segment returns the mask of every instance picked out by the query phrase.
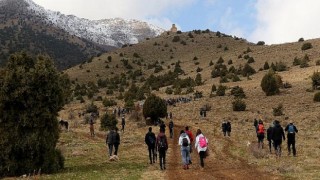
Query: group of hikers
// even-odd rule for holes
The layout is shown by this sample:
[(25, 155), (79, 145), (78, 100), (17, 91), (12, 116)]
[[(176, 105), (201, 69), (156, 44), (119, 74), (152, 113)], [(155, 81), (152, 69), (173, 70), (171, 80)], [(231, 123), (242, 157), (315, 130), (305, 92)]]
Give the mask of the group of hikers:
[[(272, 145), (273, 145), (275, 152), (275, 153), (279, 158), (281, 155), (281, 148), (282, 140), (286, 141), (285, 134), (285, 130), (287, 133), (287, 143), (288, 155), (292, 154), (291, 153), (291, 147), (293, 152), (293, 156), (296, 156), (295, 138), (295, 134), (299, 132), (295, 125), (291, 121), (283, 130), (283, 126), (282, 128), (278, 120), (274, 120), (270, 125), (267, 130), (267, 137), (269, 148), (270, 154), (272, 151)], [(263, 148), (263, 141), (265, 137), (265, 128), (262, 120), (259, 120), (255, 119), (254, 122), (254, 126), (257, 134), (258, 142), (258, 148)]]
[[(168, 148), (168, 142), (167, 138), (165, 134), (165, 127), (164, 123), (161, 123), (159, 133), (157, 137), (153, 131), (152, 133), (152, 127), (149, 127), (149, 131), (145, 136), (145, 143), (147, 144), (148, 148), (150, 164), (156, 163), (157, 158), (157, 152), (159, 155), (159, 162), (161, 171), (166, 169), (166, 155)], [(194, 140), (194, 136), (187, 125), (184, 130), (181, 130), (179, 136), (178, 145), (180, 145), (181, 157), (182, 159), (183, 169), (189, 169), (189, 165), (192, 164), (191, 158), (192, 148)], [(202, 133), (202, 132), (199, 128), (196, 133), (196, 137), (194, 145), (199, 155), (200, 159), (200, 166), (204, 168), (204, 159), (206, 156), (208, 140)], [(174, 127), (172, 119), (169, 121), (170, 138), (173, 138), (173, 127)]]

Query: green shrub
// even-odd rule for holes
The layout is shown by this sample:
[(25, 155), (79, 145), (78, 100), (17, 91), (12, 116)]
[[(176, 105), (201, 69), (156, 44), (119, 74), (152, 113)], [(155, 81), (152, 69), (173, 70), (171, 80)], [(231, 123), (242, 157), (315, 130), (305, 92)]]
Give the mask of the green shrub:
[(211, 90), (211, 92), (215, 92), (217, 89), (215, 85), (216, 84), (213, 84)]
[(280, 104), (278, 104), (278, 106), (274, 108), (273, 109), (273, 115), (275, 116), (279, 116), (283, 115), (283, 106), (280, 102)]
[(316, 92), (318, 93), (315, 93), (313, 101), (314, 100), (316, 102), (320, 102), (320, 92)]
[(259, 41), (258, 40), (257, 45), (265, 45), (265, 42), (263, 41)]
[(113, 114), (108, 114), (107, 112), (101, 117), (100, 122), (101, 122), (100, 127), (101, 130), (112, 130), (116, 129), (117, 124), (118, 122), (115, 115)]
[(228, 65), (234, 64), (233, 63), (231, 59), (228, 61)]
[(301, 60), (299, 58), (295, 57), (293, 62), (293, 66), (296, 66), (301, 64)]
[(98, 108), (93, 102), (90, 104), (86, 105), (86, 113), (98, 113)]
[(274, 72), (273, 71), (269, 71), (263, 78), (261, 82), (261, 87), (263, 91), (264, 91), (267, 96), (269, 96), (274, 95), (279, 93), (279, 84), (278, 84), (276, 76)]
[(173, 40), (171, 41), (174, 42), (179, 42), (180, 40), (180, 36), (174, 36)]
[(217, 89), (216, 94), (219, 96), (224, 96), (225, 94), (225, 90), (226, 92), (227, 87), (222, 85), (219, 85)]
[(316, 71), (318, 72), (314, 72), (312, 76), (311, 75), (312, 85), (313, 89), (317, 89), (315, 88), (320, 85), (320, 72)]
[(115, 101), (111, 99), (104, 98), (102, 103), (104, 103), (102, 104), (106, 107), (114, 106), (117, 105), (116, 101)]
[(308, 43), (304, 43), (301, 48), (301, 50), (304, 50), (302, 51), (310, 49), (313, 47), (311, 43), (307, 42)]
[(223, 83), (228, 83), (229, 82), (227, 77), (226, 76), (222, 76), (221, 78), (220, 76), (220, 81), (218, 82)]
[(265, 62), (263, 69), (266, 70), (268, 70), (270, 67), (268, 63), (269, 62)]
[(221, 57), (220, 57), (217, 62), (217, 64), (221, 64), (224, 63), (224, 59)]
[(233, 95), (237, 98), (245, 98), (246, 96), (243, 90), (244, 89), (238, 86), (236, 86), (232, 88), (231, 91), (231, 95)]
[(233, 107), (233, 111), (245, 111), (246, 109), (246, 104), (242, 99), (238, 98), (236, 98), (232, 103)]
[(299, 38), (298, 42), (303, 42), (304, 40), (304, 38)]
[(320, 65), (320, 60), (317, 60), (316, 63), (317, 67), (318, 66)]
[[(212, 61), (212, 59), (209, 64), (209, 66), (215, 65), (214, 64)], [(319, 61), (320, 63), (320, 60)]]
[(107, 58), (110, 63), (112, 60), (112, 56), (108, 56)]
[(247, 62), (249, 64), (255, 62), (254, 58), (252, 57), (250, 57)]
[(169, 87), (167, 87), (165, 91), (166, 94), (173, 94), (173, 89)]
[(242, 71), (242, 76), (244, 76), (244, 77), (252, 75), (256, 73), (255, 69), (254, 69), (247, 63), (246, 63), (243, 68)]
[(198, 60), (198, 58), (196, 56), (192, 59), (194, 60)]

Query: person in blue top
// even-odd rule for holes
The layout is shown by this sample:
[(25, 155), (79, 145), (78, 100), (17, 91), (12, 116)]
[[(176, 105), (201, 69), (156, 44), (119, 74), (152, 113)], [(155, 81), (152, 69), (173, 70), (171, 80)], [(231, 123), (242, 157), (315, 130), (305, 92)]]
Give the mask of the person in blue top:
[(292, 145), (293, 155), (294, 156), (296, 156), (295, 139), (295, 135), (298, 131), (295, 125), (294, 126), (292, 122), (290, 123), (286, 126), (285, 130), (287, 133), (287, 139), (288, 155), (292, 154), (291, 153), (291, 147)]

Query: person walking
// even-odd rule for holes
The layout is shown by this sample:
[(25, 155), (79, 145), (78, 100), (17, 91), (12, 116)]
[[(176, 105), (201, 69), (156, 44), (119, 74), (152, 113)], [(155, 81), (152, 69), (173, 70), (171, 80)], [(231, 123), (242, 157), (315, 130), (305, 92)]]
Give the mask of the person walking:
[(165, 170), (166, 168), (166, 152), (168, 148), (167, 138), (164, 132), (164, 129), (160, 128), (160, 132), (157, 137), (156, 142), (156, 146), (157, 150), (159, 153), (160, 168), (161, 170)]
[(230, 137), (231, 129), (231, 123), (228, 121), (227, 120), (226, 127), (226, 131), (228, 136)]
[(287, 133), (287, 141), (288, 155), (292, 154), (291, 153), (291, 147), (292, 145), (293, 154), (294, 158), (296, 156), (295, 139), (295, 134), (298, 133), (298, 130), (295, 125), (294, 126), (292, 122), (290, 123), (286, 126), (285, 130)]
[(181, 147), (181, 153), (183, 165), (183, 169), (189, 169), (190, 159), (190, 144), (191, 142), (188, 135), (187, 134), (184, 130), (181, 130), (180, 133), (179, 141), (178, 143)]
[(204, 159), (206, 154), (208, 141), (206, 137), (203, 135), (201, 130), (199, 128), (196, 133), (196, 135), (195, 148), (197, 149), (200, 159), (200, 164), (203, 169), (204, 166)]
[(185, 128), (185, 132), (188, 136), (190, 141), (189, 145), (190, 143), (189, 150), (190, 148), (189, 152), (190, 150), (189, 159), (189, 164), (192, 164), (191, 158), (191, 154), (193, 151), (192, 146), (193, 140), (194, 142), (194, 137), (192, 133), (189, 129), (189, 126), (186, 126)]
[(121, 131), (124, 132), (125, 124), (126, 124), (125, 120), (125, 116), (123, 115), (121, 119), (122, 120), (121, 123), (122, 127)]
[(173, 138), (173, 132), (174, 124), (172, 118), (169, 123), (170, 139), (171, 138)]
[(94, 117), (91, 115), (89, 119), (89, 125), (90, 133), (91, 137), (94, 137), (95, 136), (94, 127)]
[(257, 133), (258, 127), (258, 121), (255, 117), (254, 121), (254, 125), (253, 123), (255, 130), (256, 134)]
[(265, 130), (264, 125), (262, 120), (259, 120), (258, 126), (257, 129), (258, 147), (258, 148), (262, 148), (263, 150), (263, 141), (265, 137)]
[(279, 158), (281, 155), (281, 149), (282, 139), (285, 140), (285, 137), (283, 128), (281, 126), (279, 121), (277, 120), (275, 120), (274, 123), (275, 124), (273, 128), (271, 136), (274, 144), (275, 152), (276, 150), (276, 154)]
[(273, 123), (270, 123), (270, 125), (268, 129), (267, 130), (267, 137), (270, 154), (272, 151), (272, 135), (273, 125), (274, 127)]
[(152, 131), (152, 127), (149, 127), (149, 131), (148, 132), (145, 136), (145, 143), (147, 144), (148, 148), (149, 156), (150, 164), (155, 163), (156, 159), (155, 149), (156, 137), (154, 133)]
[(160, 120), (160, 129), (162, 129), (165, 134), (165, 132), (166, 126), (163, 120)]
[(106, 138), (106, 143), (108, 147), (109, 153), (110, 158), (112, 156), (114, 143), (115, 138), (116, 134), (115, 136), (115, 131), (112, 129), (111, 129), (108, 134)]
[(118, 150), (120, 143), (120, 136), (118, 132), (118, 128), (116, 126), (114, 136), (113, 135), (114, 141), (113, 139), (114, 144), (115, 152), (114, 150), (114, 155), (118, 156), (116, 155), (118, 154)]
[(222, 124), (222, 131), (224, 135), (225, 136), (226, 136), (227, 128), (227, 122), (224, 120)]

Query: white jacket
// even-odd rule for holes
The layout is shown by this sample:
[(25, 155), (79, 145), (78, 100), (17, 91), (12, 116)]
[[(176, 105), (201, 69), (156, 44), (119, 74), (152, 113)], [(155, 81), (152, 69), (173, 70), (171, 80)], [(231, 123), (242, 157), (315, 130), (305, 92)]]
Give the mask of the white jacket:
[[(196, 138), (195, 145), (196, 150), (197, 148), (198, 153), (201, 151), (206, 151), (207, 149), (207, 147), (201, 148), (200, 145), (199, 141), (200, 137), (204, 137), (202, 134), (199, 134)], [(207, 143), (208, 146), (208, 139), (205, 137)]]
[(181, 146), (182, 146), (182, 142), (184, 137), (186, 137), (188, 141), (189, 146), (190, 144), (190, 140), (187, 134), (185, 133), (184, 133), (180, 135), (178, 144)]

